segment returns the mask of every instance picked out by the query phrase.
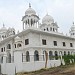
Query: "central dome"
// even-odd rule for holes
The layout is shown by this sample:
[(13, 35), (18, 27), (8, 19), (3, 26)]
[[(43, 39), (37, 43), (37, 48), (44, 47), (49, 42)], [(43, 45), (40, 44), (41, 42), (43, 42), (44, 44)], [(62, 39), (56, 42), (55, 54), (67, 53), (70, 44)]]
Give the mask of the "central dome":
[(42, 23), (45, 24), (49, 24), (54, 23), (54, 21), (53, 17), (47, 14), (46, 15), (42, 20)]
[(29, 4), (29, 8), (26, 10), (25, 15), (36, 15), (36, 13), (34, 9), (32, 9), (30, 3)]

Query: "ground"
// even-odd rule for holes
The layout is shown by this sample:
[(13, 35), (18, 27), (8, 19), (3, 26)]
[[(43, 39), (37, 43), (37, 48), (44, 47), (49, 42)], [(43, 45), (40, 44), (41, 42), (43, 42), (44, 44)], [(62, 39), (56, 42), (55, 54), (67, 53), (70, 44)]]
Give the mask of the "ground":
[(71, 65), (61, 66), (48, 69), (42, 69), (37, 71), (26, 73), (28, 72), (20, 73), (16, 74), (19, 75), (75, 75), (75, 64), (69, 64)]

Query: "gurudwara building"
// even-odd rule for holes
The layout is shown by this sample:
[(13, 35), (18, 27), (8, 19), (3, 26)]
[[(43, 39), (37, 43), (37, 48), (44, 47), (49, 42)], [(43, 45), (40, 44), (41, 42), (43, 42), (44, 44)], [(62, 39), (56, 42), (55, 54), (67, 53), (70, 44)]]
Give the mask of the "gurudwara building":
[(45, 67), (45, 61), (47, 56), (47, 68), (53, 67), (55, 66), (59, 66), (61, 63), (60, 59), (56, 59), (51, 56), (56, 56), (71, 55), (75, 54), (75, 26), (73, 22), (73, 24), (69, 31), (70, 35), (70, 36), (62, 34), (64, 33), (59, 33), (58, 29), (59, 27), (57, 23), (57, 22), (54, 21), (53, 17), (48, 14), (45, 15), (42, 20), (42, 23), (39, 23), (40, 18), (39, 17), (36, 13), (34, 9), (33, 10), (31, 6), (29, 3), (29, 8), (26, 10), (25, 14), (22, 18), (23, 25), (23, 29), (22, 32), (17, 32), (19, 33), (15, 34), (15, 29), (13, 28), (9, 28), (7, 29), (3, 23), (3, 25), (2, 29), (1, 27), (0, 29), (0, 57), (1, 73), (9, 75), (15, 75), (15, 71), (17, 72), (34, 71)]

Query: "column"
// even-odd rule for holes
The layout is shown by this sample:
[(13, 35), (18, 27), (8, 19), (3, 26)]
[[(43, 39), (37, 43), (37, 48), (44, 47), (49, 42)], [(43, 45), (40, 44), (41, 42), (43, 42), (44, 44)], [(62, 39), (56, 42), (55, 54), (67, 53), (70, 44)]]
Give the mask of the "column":
[(6, 63), (7, 54), (8, 53), (4, 52), (3, 61), (3, 63)]
[(23, 31), (24, 29), (24, 21), (23, 23)]
[(34, 50), (32, 48), (29, 52), (30, 56), (30, 62), (33, 62), (34, 60)]
[(11, 63), (15, 62), (14, 61), (14, 38), (11, 43)]

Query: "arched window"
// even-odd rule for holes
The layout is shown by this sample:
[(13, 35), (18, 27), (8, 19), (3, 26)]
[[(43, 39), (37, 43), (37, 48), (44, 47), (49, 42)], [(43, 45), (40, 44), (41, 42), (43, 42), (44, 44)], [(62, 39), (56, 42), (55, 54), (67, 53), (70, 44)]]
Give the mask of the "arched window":
[(53, 55), (52, 51), (49, 51), (49, 59), (52, 60)]
[(7, 49), (11, 49), (11, 45), (9, 43), (7, 46)]
[(48, 32), (48, 27), (47, 30)]
[(39, 61), (39, 55), (38, 51), (35, 51), (34, 54), (34, 61)]
[(27, 19), (26, 21), (26, 26), (27, 24)]
[(16, 44), (14, 44), (14, 45), (16, 49)]
[(30, 61), (30, 58), (28, 50), (26, 53), (26, 60), (27, 62)]
[(70, 52), (68, 50), (68, 55), (70, 55)]
[(31, 25), (32, 27), (33, 22), (32, 18), (31, 21)]
[(53, 27), (53, 31), (56, 31), (54, 29)]
[(71, 55), (73, 55), (73, 52), (71, 52)]
[(1, 63), (3, 63), (3, 55), (1, 58)]
[(66, 55), (66, 51), (64, 51), (64, 55)]
[(13, 31), (14, 36), (15, 35), (15, 31)]
[(55, 51), (55, 59), (58, 60), (58, 53), (59, 52)]
[(19, 42), (17, 45), (18, 48), (22, 46)]
[(45, 32), (45, 29), (44, 30)]
[(35, 19), (34, 22), (35, 24)]
[(12, 54), (8, 53), (8, 63), (11, 63), (11, 55)]
[(28, 20), (28, 25), (29, 23), (29, 18)]
[(50, 31), (52, 31), (52, 27), (50, 27)]

